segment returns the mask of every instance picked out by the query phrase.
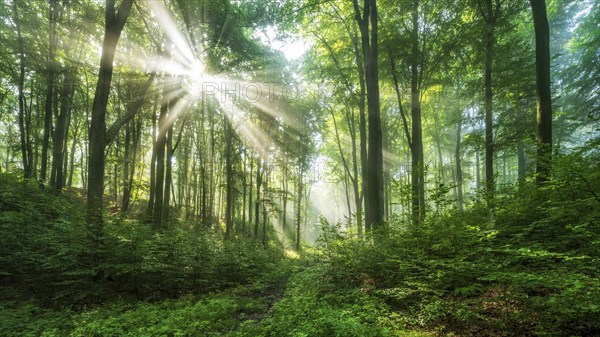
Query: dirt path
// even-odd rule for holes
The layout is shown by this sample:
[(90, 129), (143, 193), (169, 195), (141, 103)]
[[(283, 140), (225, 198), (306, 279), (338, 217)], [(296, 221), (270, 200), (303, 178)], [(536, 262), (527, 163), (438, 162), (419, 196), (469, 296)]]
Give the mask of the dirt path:
[(283, 297), (286, 287), (288, 281), (288, 277), (287, 277), (280, 280), (274, 284), (263, 291), (252, 294), (251, 296), (255, 298), (261, 297), (266, 299), (263, 310), (259, 312), (252, 313), (244, 317), (243, 316), (244, 320), (253, 320), (258, 324), (270, 315), (272, 307)]

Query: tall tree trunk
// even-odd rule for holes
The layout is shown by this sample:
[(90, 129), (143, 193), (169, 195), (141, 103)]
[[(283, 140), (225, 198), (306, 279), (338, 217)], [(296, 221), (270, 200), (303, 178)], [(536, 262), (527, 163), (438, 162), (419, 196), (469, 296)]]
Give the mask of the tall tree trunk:
[(259, 219), (259, 214), (261, 199), (261, 194), (262, 176), (261, 169), (262, 159), (258, 158), (257, 164), (256, 179), (257, 192), (256, 196), (255, 207), (255, 217), (253, 237), (255, 241), (256, 240), (258, 239)]
[(282, 196), (283, 194), (282, 203), (282, 228), (285, 236), (285, 230), (287, 226), (287, 211), (288, 191), (289, 193), (288, 184), (288, 165), (287, 160), (286, 158), (284, 163), (282, 177), (283, 182), (282, 186), (283, 187)]
[(262, 229), (262, 239), (263, 247), (266, 248), (267, 246), (267, 240), (266, 227), (268, 214), (267, 205), (265, 201), (267, 197), (268, 192), (269, 176), (270, 173), (266, 164), (265, 166), (264, 188), (263, 196), (262, 209), (263, 207)]
[(548, 180), (551, 168), (552, 144), (552, 110), (551, 93), (549, 31), (545, 0), (530, 0), (533, 15), (536, 43), (536, 86), (537, 106), (536, 110), (537, 124), (537, 141), (538, 139), (536, 170), (537, 176), (536, 181), (540, 184)]
[(492, 79), (492, 70), (494, 55), (495, 42), (494, 31), (499, 8), (499, 3), (498, 1), (496, 11), (494, 11), (493, 0), (483, 0), (484, 4), (480, 7), (481, 13), (485, 21), (485, 58), (484, 81), (484, 100), (485, 122), (485, 171), (486, 193), (486, 199), (489, 209), (492, 210), (495, 190), (494, 171), (494, 147), (493, 124), (493, 102)]
[(350, 132), (351, 137), (352, 151), (352, 170), (354, 178), (352, 182), (353, 183), (354, 199), (356, 210), (356, 221), (358, 233), (358, 237), (362, 237), (363, 233), (363, 225), (362, 217), (363, 213), (362, 200), (359, 187), (358, 164), (357, 156), (356, 137), (356, 132), (354, 108), (352, 108), (350, 116), (347, 116), (347, 121)]
[(76, 146), (79, 141), (79, 135), (80, 129), (79, 131), (80, 125), (78, 120), (74, 126), (74, 133), (71, 142), (71, 147), (69, 155), (70, 155), (69, 173), (67, 182), (67, 186), (71, 187), (72, 185), (73, 187), (73, 179), (75, 164), (75, 158)]
[(480, 150), (479, 146), (477, 146), (476, 153), (476, 163), (475, 167), (476, 179), (476, 188), (478, 191), (481, 187), (481, 170), (480, 166), (481, 162), (480, 157)]
[(159, 97), (157, 94), (154, 101), (154, 106), (152, 112), (152, 150), (150, 168), (150, 186), (148, 204), (146, 216), (149, 221), (152, 221), (153, 217), (156, 185), (156, 161), (157, 157), (156, 148), (155, 144), (157, 140), (157, 121), (158, 103)]
[(124, 149), (122, 179), (123, 191), (121, 203), (121, 212), (126, 212), (129, 205), (130, 194), (129, 179), (131, 160), (132, 140), (133, 126), (133, 122), (131, 121), (126, 124), (125, 129)]
[(167, 133), (168, 129), (167, 122), (167, 116), (169, 101), (169, 88), (165, 82), (163, 85), (163, 94), (158, 122), (158, 134), (155, 144), (156, 160), (155, 183), (155, 195), (153, 215), (153, 227), (156, 231), (162, 229), (163, 207), (165, 188), (165, 148), (167, 140)]
[(173, 138), (174, 134), (173, 130), (174, 126), (173, 121), (174, 116), (172, 116), (172, 105), (170, 105), (169, 108), (168, 125), (166, 147), (165, 177), (164, 182), (164, 194), (162, 210), (161, 218), (162, 216), (160, 227), (166, 228), (168, 224), (169, 217), (172, 186), (173, 182), (172, 175), (172, 160), (174, 151), (173, 144)]
[(215, 178), (215, 167), (214, 163), (215, 159), (215, 129), (214, 114), (209, 110), (207, 105), (210, 128), (210, 146), (209, 167), (209, 185), (207, 211), (207, 220), (209, 225), (218, 220), (213, 216), (214, 206), (214, 202), (216, 193)]
[(384, 205), (383, 158), (382, 130), (381, 125), (379, 87), (378, 44), (378, 14), (376, 0), (365, 1), (365, 5), (370, 3), (371, 7), (370, 19), (371, 29), (370, 53), (368, 59), (366, 74), (366, 79), (368, 103), (368, 111), (369, 145), (368, 149), (369, 167), (369, 186), (371, 219), (373, 228), (377, 227), (383, 224), (384, 218)]
[(226, 188), (226, 198), (225, 223), (226, 227), (225, 234), (225, 240), (230, 238), (233, 226), (233, 219), (232, 215), (233, 207), (233, 163), (232, 165), (233, 157), (233, 134), (232, 127), (226, 116), (223, 116), (224, 121), (225, 135), (226, 149), (225, 154)]
[(425, 198), (424, 194), (425, 188), (424, 162), (421, 117), (421, 107), (419, 81), (419, 15), (418, 10), (420, 1), (416, 0), (413, 2), (412, 25), (412, 46), (411, 69), (411, 111), (412, 123), (411, 130), (412, 134), (411, 161), (412, 215), (414, 224), (418, 223), (426, 217)]
[(242, 226), (241, 230), (235, 230), (241, 234), (245, 232), (247, 219), (247, 207), (246, 209), (247, 201), (247, 188), (248, 190), (247, 181), (247, 174), (246, 176), (247, 168), (247, 155), (246, 151), (245, 144), (244, 144), (243, 152), (244, 156), (242, 174), (242, 197), (241, 216), (242, 214), (241, 220)]
[(365, 203), (368, 204), (368, 216), (369, 220), (367, 226), (375, 228), (383, 224), (384, 210), (383, 167), (382, 138), (382, 133), (380, 117), (380, 106), (378, 72), (378, 14), (376, 0), (364, 0), (362, 15), (357, 0), (354, 0), (354, 7), (357, 20), (360, 28), (363, 57), (363, 61), (365, 65), (365, 83), (367, 95), (368, 125), (369, 132), (368, 137), (367, 188)]
[(62, 158), (63, 156), (63, 168), (61, 173), (62, 177), (62, 188), (67, 184), (67, 177), (69, 165), (69, 135), (72, 117), (73, 97), (74, 87), (69, 94), (69, 101), (67, 111), (67, 118), (65, 124), (64, 140)]
[(27, 179), (31, 177), (31, 172), (28, 152), (27, 147), (28, 140), (26, 135), (27, 133), (25, 122), (25, 99), (24, 92), (25, 70), (25, 58), (24, 39), (22, 35), (20, 22), (18, 5), (16, 4), (20, 1), (13, 1), (14, 20), (17, 33), (19, 56), (19, 68), (18, 91), (18, 106), (19, 104), (18, 122), (20, 134), (20, 141), (22, 157), (22, 162), (24, 174), (24, 178)]
[(106, 145), (106, 113), (113, 72), (113, 64), (117, 43), (130, 12), (134, 0), (123, 0), (117, 13), (115, 9), (115, 0), (106, 0), (105, 30), (98, 79), (93, 103), (91, 121), (89, 132), (88, 190), (87, 195), (87, 219), (89, 232), (96, 247), (99, 246), (102, 233), (102, 216), (105, 164), (104, 154)]
[(461, 164), (461, 142), (462, 134), (461, 136), (462, 130), (462, 114), (460, 111), (461, 116), (459, 118), (457, 125), (456, 141), (455, 158), (456, 171), (455, 176), (456, 174), (457, 194), (457, 204), (459, 211), (463, 211), (463, 174)]
[(432, 138), (434, 138), (436, 144), (436, 148), (438, 156), (438, 164), (439, 176), (440, 184), (443, 184), (445, 181), (445, 176), (442, 150), (441, 139), (441, 128), (438, 123), (438, 125), (436, 125), (436, 135)]
[(56, 44), (56, 22), (58, 18), (58, 11), (57, 0), (49, 0), (49, 51), (47, 65), (47, 82), (45, 108), (44, 119), (44, 129), (43, 134), (41, 167), (39, 180), (41, 184), (44, 184), (47, 176), (48, 152), (52, 121), (52, 111), (54, 91), (54, 86), (56, 74), (55, 52)]
[[(121, 212), (126, 212), (129, 208), (133, 188), (133, 184), (135, 172), (135, 165), (138, 155), (138, 149), (140, 145), (141, 138), (142, 116), (140, 115), (137, 121), (133, 120), (129, 122), (126, 127), (125, 156), (123, 171), (124, 171), (123, 178), (123, 194), (122, 199)], [(129, 133), (129, 140), (127, 139)]]
[[(352, 38), (355, 60), (357, 67), (357, 71), (359, 83), (359, 100), (358, 104), (359, 110), (359, 127), (360, 149), (361, 184), (362, 192), (360, 198), (361, 199), (360, 204), (364, 203), (364, 225), (366, 230), (370, 229), (371, 223), (371, 218), (368, 204), (365, 199), (368, 194), (369, 185), (368, 184), (368, 163), (367, 140), (367, 124), (365, 107), (366, 109), (366, 90), (364, 64), (364, 58), (363, 53), (360, 48), (355, 33)], [(354, 0), (355, 11), (357, 14), (357, 20), (360, 16), (357, 11), (358, 1)], [(360, 231), (362, 232), (362, 227)]]
[(353, 177), (349, 166), (343, 151), (341, 142), (340, 135), (337, 124), (335, 114), (333, 109), (329, 109), (330, 113), (334, 126), (334, 128), (338, 150), (341, 158), (344, 169), (344, 183), (345, 189), (346, 199), (350, 224), (351, 224), (351, 217), (352, 213), (350, 203), (349, 188), (349, 184), (348, 180), (354, 181), (355, 177)]
[(253, 221), (253, 213), (252, 213), (254, 205), (253, 202), (253, 176), (254, 162), (254, 158), (251, 154), (250, 157), (250, 175), (249, 190), (248, 211), (248, 219), (250, 226), (249, 224), (250, 229)]
[(67, 138), (70, 103), (70, 97), (73, 91), (73, 83), (74, 79), (71, 73), (74, 69), (66, 69), (61, 90), (60, 111), (55, 125), (53, 141), (52, 174), (53, 179), (50, 184), (59, 192), (62, 190), (64, 178), (63, 166), (65, 147), (65, 139)]
[(296, 251), (300, 253), (301, 233), (301, 218), (302, 212), (301, 212), (303, 193), (303, 181), (304, 169), (302, 163), (300, 166), (300, 172), (298, 182), (297, 194), (296, 221)]
[(518, 181), (520, 186), (522, 186), (525, 181), (526, 169), (526, 160), (524, 144), (521, 140), (517, 145), (518, 167)]

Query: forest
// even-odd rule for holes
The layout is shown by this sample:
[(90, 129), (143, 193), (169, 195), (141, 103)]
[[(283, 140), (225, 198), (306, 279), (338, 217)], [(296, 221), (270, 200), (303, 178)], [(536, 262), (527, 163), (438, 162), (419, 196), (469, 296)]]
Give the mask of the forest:
[(591, 0), (0, 0), (0, 336), (262, 336), (267, 337), (600, 336), (600, 2)]

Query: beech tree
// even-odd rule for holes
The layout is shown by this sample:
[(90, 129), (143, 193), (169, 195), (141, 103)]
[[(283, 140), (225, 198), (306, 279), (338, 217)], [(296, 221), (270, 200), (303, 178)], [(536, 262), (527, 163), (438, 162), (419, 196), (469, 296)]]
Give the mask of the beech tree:
[(552, 105), (551, 90), (550, 67), (550, 37), (545, 0), (530, 0), (533, 16), (535, 34), (536, 64), (536, 86), (537, 108), (536, 112), (537, 126), (537, 138), (538, 142), (537, 153), (537, 181), (541, 183), (547, 180), (549, 176), (551, 167), (552, 145)]
[(363, 0), (362, 12), (357, 0), (353, 0), (355, 15), (360, 31), (362, 51), (362, 58), (367, 98), (368, 126), (367, 172), (365, 187), (365, 223), (367, 229), (376, 228), (383, 224), (384, 210), (382, 134), (380, 109), (379, 76), (378, 13), (376, 0)]
[(90, 232), (97, 245), (102, 233), (102, 217), (105, 165), (105, 150), (107, 143), (106, 117), (108, 100), (110, 92), (113, 73), (113, 65), (117, 44), (131, 11), (134, 0), (122, 0), (117, 11), (115, 0), (106, 0), (104, 32), (100, 65), (92, 109), (89, 133), (89, 152), (87, 198), (87, 216)]

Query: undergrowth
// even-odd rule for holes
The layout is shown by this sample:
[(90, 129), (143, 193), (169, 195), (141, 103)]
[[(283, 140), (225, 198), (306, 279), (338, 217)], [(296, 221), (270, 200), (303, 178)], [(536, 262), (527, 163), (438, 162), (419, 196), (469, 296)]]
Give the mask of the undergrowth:
[(260, 245), (248, 239), (221, 240), (218, 233), (181, 220), (171, 222), (167, 231), (153, 232), (146, 223), (124, 217), (107, 216), (101, 248), (89, 251), (81, 199), (75, 196), (58, 196), (10, 176), (0, 175), (0, 276), (1, 280), (0, 331), (1, 336), (304, 336), (575, 336), (600, 336), (600, 176), (598, 152), (593, 144), (556, 159), (552, 179), (540, 187), (527, 183), (498, 192), (492, 215), (484, 204), (474, 202), (463, 211), (437, 212), (417, 225), (393, 219), (382, 229), (360, 238), (324, 221), (319, 247), (304, 251), (302, 259), (287, 259), (281, 247)]

